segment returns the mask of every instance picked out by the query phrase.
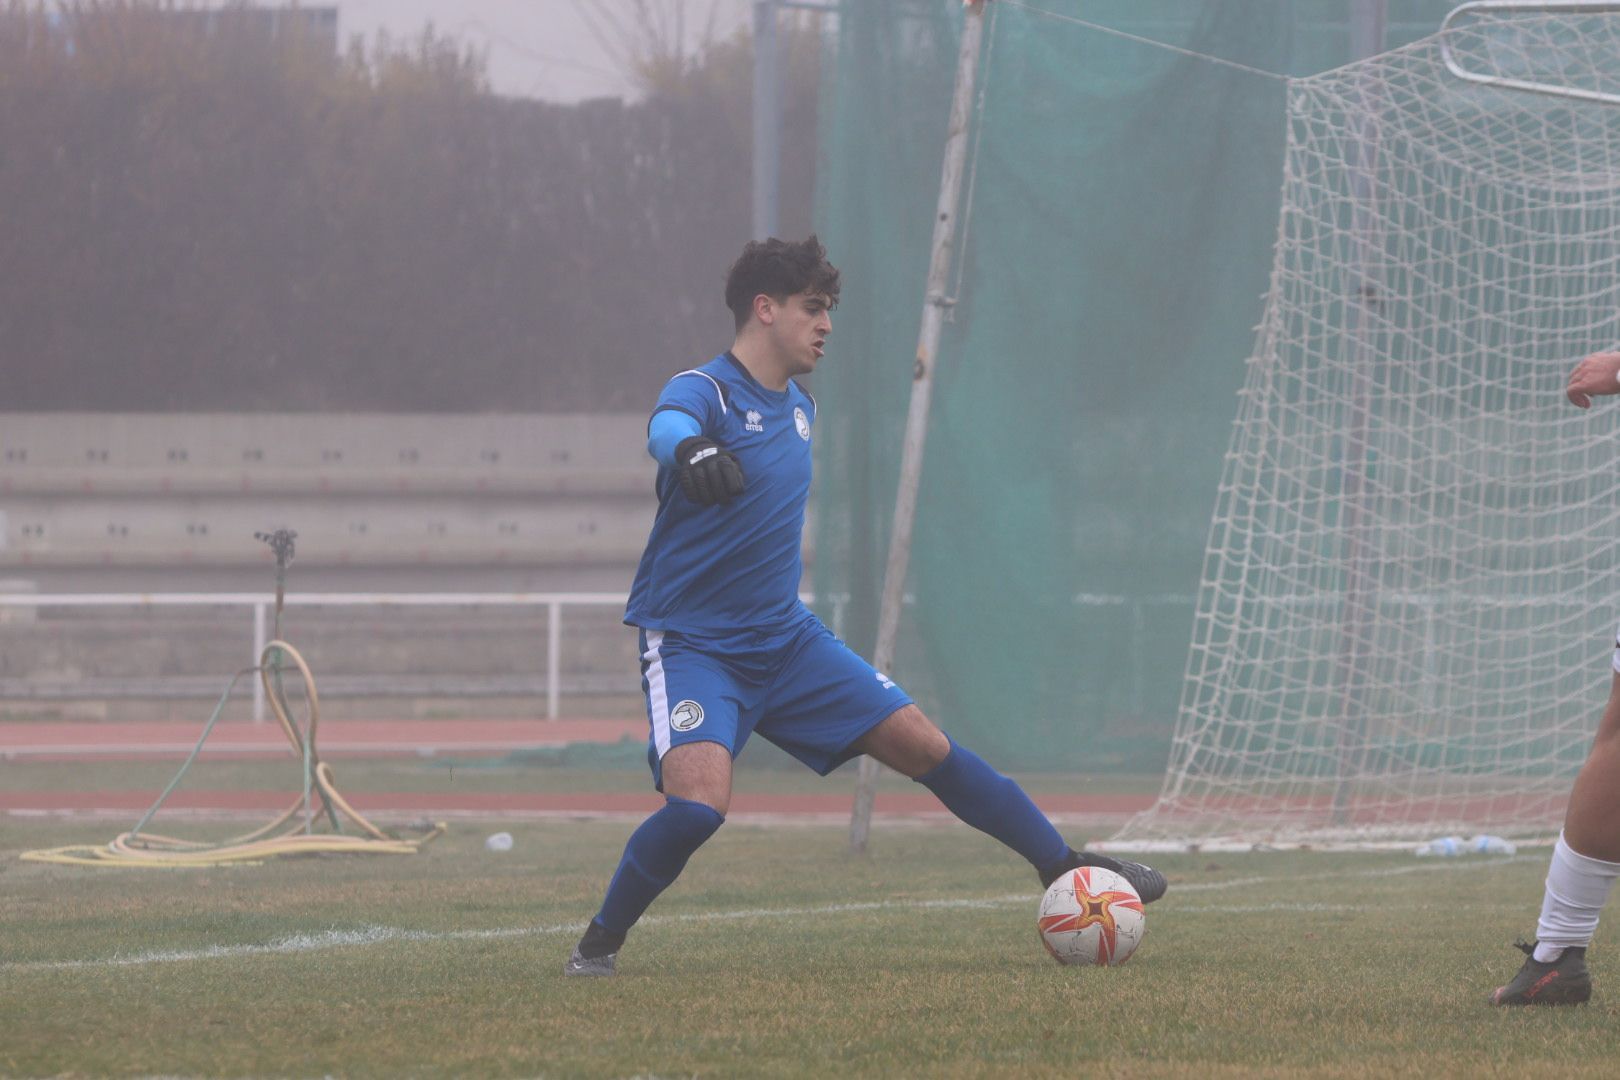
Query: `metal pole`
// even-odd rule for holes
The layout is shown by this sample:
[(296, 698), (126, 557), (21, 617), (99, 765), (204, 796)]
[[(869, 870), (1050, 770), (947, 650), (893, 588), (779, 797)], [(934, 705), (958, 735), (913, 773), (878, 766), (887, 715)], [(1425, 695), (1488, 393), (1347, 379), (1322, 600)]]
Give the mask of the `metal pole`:
[[(879, 671), (889, 671), (893, 664), (922, 468), (935, 364), (945, 314), (953, 300), (945, 295), (951, 268), (960, 187), (966, 156), (977, 65), (983, 34), (984, 0), (975, 0), (966, 7), (934, 226), (932, 252), (913, 374), (913, 381), (904, 437), (900, 472), (881, 602), (874, 662)], [(864, 852), (867, 844), (876, 783), (881, 766), (871, 758), (861, 758), (849, 838), (854, 852)]]
[(547, 719), (556, 720), (560, 713), (560, 620), (561, 604), (553, 599), (548, 605), (547, 678)]
[(775, 235), (778, 223), (781, 112), (780, 107), (781, 66), (779, 62), (777, 0), (755, 0), (753, 8), (753, 43), (754, 59), (752, 120), (753, 124), (753, 194), (752, 235), (755, 240), (763, 240)]
[(1352, 60), (1366, 59), (1385, 51), (1388, 0), (1350, 0), (1350, 47)]
[[(259, 665), (267, 642), (266, 631), (266, 604), (262, 602), (253, 604), (254, 646), (250, 666), (256, 669)], [(265, 718), (265, 693), (262, 679), (255, 677), (250, 680), (253, 688), (253, 706), (252, 717), (255, 722), (263, 722)]]
[(1464, 66), (1455, 55), (1449, 30), (1463, 15), (1494, 12), (1545, 14), (1611, 13), (1620, 10), (1620, 3), (1597, 0), (1576, 0), (1560, 3), (1543, 0), (1472, 0), (1453, 9), (1441, 23), (1438, 35), (1442, 59), (1450, 72), (1459, 79), (1489, 86), (1611, 105), (1620, 104), (1620, 94), (1473, 71)]
[[(1364, 694), (1366, 658), (1375, 621), (1371, 607), (1374, 584), (1369, 575), (1370, 549), (1365, 510), (1375, 355), (1368, 338), (1382, 299), (1382, 281), (1372, 273), (1376, 247), (1373, 174), (1376, 164), (1378, 87), (1365, 78), (1360, 87), (1360, 114), (1351, 120), (1349, 139), (1354, 158), (1352, 168), (1351, 237), (1352, 254), (1351, 295), (1346, 298), (1348, 360), (1352, 390), (1351, 413), (1342, 466), (1341, 500), (1345, 537), (1345, 598), (1341, 620), (1341, 647), (1337, 665), (1339, 741), (1336, 784), (1332, 804), (1332, 823), (1341, 826), (1350, 824), (1357, 780), (1367, 763), (1368, 722)], [(1383, 51), (1388, 0), (1349, 0), (1351, 58), (1360, 61)]]

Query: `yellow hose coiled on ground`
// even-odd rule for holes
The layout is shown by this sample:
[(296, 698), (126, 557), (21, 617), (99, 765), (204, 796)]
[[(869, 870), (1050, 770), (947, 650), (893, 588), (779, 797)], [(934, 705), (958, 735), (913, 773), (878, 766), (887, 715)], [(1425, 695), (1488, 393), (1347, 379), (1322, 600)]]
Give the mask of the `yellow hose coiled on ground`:
[[(336, 789), (332, 769), (315, 753), (315, 736), (319, 718), (318, 695), (313, 677), (303, 657), (288, 643), (275, 639), (264, 648), (257, 671), (274, 714), (304, 765), (305, 792), (274, 820), (249, 833), (219, 842), (190, 841), (143, 832), (142, 828), (172, 792), (206, 740), (236, 684), (234, 678), (185, 765), (139, 823), (104, 846), (77, 845), (23, 852), (21, 860), (71, 865), (176, 868), (260, 863), (274, 856), (313, 853), (412, 854), (446, 830), (444, 823), (435, 823), (416, 838), (402, 839), (384, 832), (355, 810)], [(309, 717), (306, 729), (302, 734), (293, 720), (279, 683), (282, 655), (297, 669), (306, 689)], [(314, 821), (323, 814), (335, 831), (316, 834)], [(340, 818), (348, 821), (364, 835), (344, 834)], [(312, 798), (321, 803), (318, 813)]]

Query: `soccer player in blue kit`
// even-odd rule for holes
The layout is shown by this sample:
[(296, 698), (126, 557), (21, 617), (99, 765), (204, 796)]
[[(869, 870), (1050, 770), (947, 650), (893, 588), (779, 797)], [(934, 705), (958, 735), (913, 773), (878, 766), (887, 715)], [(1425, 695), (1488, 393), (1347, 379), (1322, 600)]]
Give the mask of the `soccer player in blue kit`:
[(1075, 866), (1094, 865), (1123, 873), (1147, 902), (1165, 894), (1165, 878), (1149, 866), (1072, 850), (1020, 787), (938, 729), (898, 685), (843, 645), (797, 597), (817, 404), (793, 378), (813, 372), (824, 351), (841, 283), (815, 236), (797, 243), (773, 239), (748, 244), (728, 273), (724, 298), (737, 324), (733, 347), (704, 365), (677, 374), (663, 388), (649, 423), (648, 451), (658, 463), (656, 517), (631, 590), (624, 622), (639, 629), (642, 678), (651, 730), (648, 760), (665, 804), (633, 832), (599, 909), (564, 967), (565, 975), (611, 976), (628, 931), (724, 820), (731, 800), (733, 759), (756, 732), (822, 775), (864, 753), (930, 789), (958, 818), (1003, 842), (1031, 863), (1044, 886)]

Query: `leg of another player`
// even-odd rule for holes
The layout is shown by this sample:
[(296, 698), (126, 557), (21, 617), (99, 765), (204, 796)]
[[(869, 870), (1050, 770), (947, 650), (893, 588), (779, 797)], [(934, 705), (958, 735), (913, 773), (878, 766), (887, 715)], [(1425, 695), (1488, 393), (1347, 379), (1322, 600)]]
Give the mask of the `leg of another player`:
[(1569, 847), (1589, 858), (1620, 864), (1620, 673), (1611, 685), (1611, 693), (1589, 754), (1573, 786), (1564, 827), (1564, 837)]
[(1491, 1002), (1503, 1005), (1546, 1004), (1577, 1004), (1590, 999), (1591, 983), (1584, 956), (1620, 871), (1620, 677), (1617, 673), (1595, 740), (1572, 789), (1564, 826), (1549, 865), (1535, 947), (1514, 980), (1493, 992)]
[(680, 875), (691, 855), (719, 828), (729, 807), (732, 787), (732, 757), (725, 746), (711, 741), (678, 745), (667, 751), (659, 764), (666, 802), (631, 835), (603, 902), (565, 968), (565, 974), (613, 974), (615, 956), (631, 928), (656, 898)]
[(1550, 865), (1538, 935), (1537, 959), (1550, 960), (1561, 948), (1588, 945), (1593, 934), (1601, 911), (1620, 872), (1620, 675), (1615, 675), (1609, 699), (1588, 756), (1572, 788), (1564, 828)]
[(971, 751), (949, 739), (916, 705), (902, 706), (855, 743), (855, 748), (930, 789), (956, 817), (1007, 845), (1033, 864), (1044, 886), (1075, 866), (1092, 865), (1114, 870), (1129, 879), (1145, 901), (1157, 900), (1165, 892), (1165, 879), (1156, 871), (1143, 865), (1071, 849), (1056, 829), (1016, 782), (999, 773)]

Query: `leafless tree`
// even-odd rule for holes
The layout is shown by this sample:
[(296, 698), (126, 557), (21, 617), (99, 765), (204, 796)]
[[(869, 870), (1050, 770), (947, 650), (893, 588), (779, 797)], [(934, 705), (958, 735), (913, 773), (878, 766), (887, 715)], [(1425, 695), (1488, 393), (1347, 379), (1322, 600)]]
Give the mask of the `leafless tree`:
[[(647, 96), (654, 96), (677, 87), (717, 42), (717, 27), (723, 0), (575, 0), (578, 9), (601, 48), (623, 75)], [(698, 27), (690, 44), (687, 39), (694, 26)]]

